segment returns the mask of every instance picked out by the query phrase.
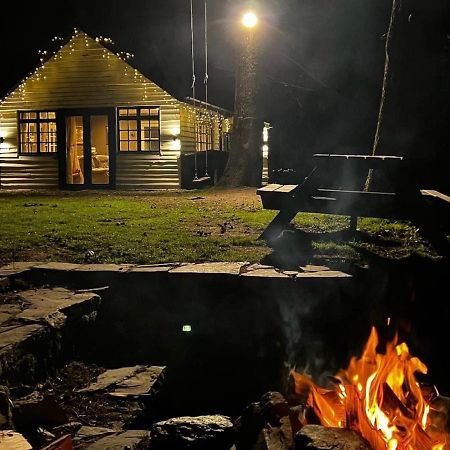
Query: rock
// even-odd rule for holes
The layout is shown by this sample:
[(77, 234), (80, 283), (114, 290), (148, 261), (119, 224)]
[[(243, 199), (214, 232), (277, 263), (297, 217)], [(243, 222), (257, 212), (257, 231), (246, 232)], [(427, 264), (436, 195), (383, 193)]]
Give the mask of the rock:
[(366, 444), (362, 438), (352, 431), (339, 428), (327, 428), (320, 425), (306, 425), (296, 434), (295, 438), (296, 450), (370, 450), (370, 447)]
[(152, 440), (151, 438), (152, 449), (161, 450), (182, 450), (186, 449), (193, 450), (229, 450), (233, 443), (233, 426), (228, 417), (217, 415), (209, 416), (185, 417), (174, 418), (154, 424), (151, 431)]
[[(292, 440), (295, 433), (299, 430), (298, 416), (297, 412), (292, 411), (283, 395), (278, 392), (269, 392), (264, 394), (258, 403), (254, 403), (248, 406), (244, 411), (241, 417), (237, 419), (235, 423), (236, 437), (236, 446), (238, 450), (251, 448), (258, 441), (261, 449), (264, 442), (270, 442), (274, 439), (273, 434), (266, 431), (284, 426), (286, 435), (285, 440)], [(288, 431), (286, 427), (290, 427)]]
[(294, 448), (294, 442), (292, 430), (289, 417), (282, 417), (280, 427), (273, 427), (268, 424), (261, 430), (256, 443), (252, 450), (289, 450)]
[(62, 425), (68, 422), (65, 412), (57, 402), (53, 398), (44, 396), (36, 392), (35, 392), (30, 395), (21, 399), (15, 400), (13, 413), (15, 424), (21, 427), (36, 426), (48, 426), (52, 427)]
[(150, 437), (150, 433), (145, 430), (131, 430), (120, 433), (118, 433), (104, 437), (86, 447), (86, 450), (143, 450), (148, 448)]
[(165, 367), (161, 366), (134, 366), (108, 370), (101, 374), (94, 383), (89, 386), (78, 391), (78, 392), (83, 393), (103, 391), (107, 391), (111, 396), (120, 397), (135, 397), (150, 396), (155, 388), (161, 383), (164, 377)]

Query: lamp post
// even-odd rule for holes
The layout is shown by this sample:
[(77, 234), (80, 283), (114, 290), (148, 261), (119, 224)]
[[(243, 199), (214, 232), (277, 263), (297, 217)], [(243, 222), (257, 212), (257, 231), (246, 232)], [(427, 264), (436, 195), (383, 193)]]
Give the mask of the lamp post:
[(221, 185), (236, 186), (247, 186), (260, 187), (262, 182), (262, 168), (263, 164), (262, 151), (262, 139), (263, 121), (260, 115), (260, 109), (258, 100), (260, 87), (258, 66), (260, 49), (259, 42), (259, 20), (255, 12), (249, 10), (242, 13), (241, 22), (239, 53), (236, 66), (235, 89), (235, 100), (231, 146), (228, 163), (221, 181)]

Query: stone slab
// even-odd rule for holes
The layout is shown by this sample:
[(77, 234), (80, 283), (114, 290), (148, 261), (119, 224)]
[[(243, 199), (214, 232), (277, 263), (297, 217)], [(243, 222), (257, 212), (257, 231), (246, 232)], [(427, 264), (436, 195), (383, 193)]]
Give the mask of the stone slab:
[(172, 274), (218, 274), (239, 275), (243, 267), (247, 266), (249, 264), (245, 262), (213, 262), (209, 263), (187, 264), (169, 271)]
[(99, 436), (103, 436), (116, 433), (118, 432), (114, 430), (109, 428), (99, 427), (83, 426), (77, 431), (76, 436), (78, 438), (83, 438)]
[(133, 265), (131, 264), (120, 264), (122, 265), (114, 264), (80, 264), (79, 266), (73, 269), (74, 271), (87, 272), (106, 272), (117, 273), (128, 272)]
[(319, 272), (328, 271), (331, 269), (326, 266), (310, 265), (305, 265), (307, 266), (302, 266), (301, 268), (303, 272)]
[(319, 278), (325, 279), (348, 278), (352, 278), (352, 275), (343, 272), (337, 271), (327, 270), (323, 270), (325, 271), (310, 272), (306, 272), (300, 273), (297, 275), (296, 279), (303, 278)]
[(99, 302), (100, 298), (97, 294), (88, 292), (75, 294), (72, 292), (62, 288), (57, 288), (53, 289), (43, 289), (24, 291), (19, 294), (20, 299), (29, 305), (26, 309), (17, 315), (16, 319), (26, 322), (39, 323), (46, 323), (50, 325), (59, 327), (65, 324), (66, 317), (65, 312), (75, 305), (93, 302)]
[(0, 449), (11, 450), (32, 450), (32, 446), (28, 442), (21, 434), (11, 430), (7, 430), (3, 431), (0, 430)]
[(127, 397), (146, 396), (150, 394), (155, 383), (162, 380), (166, 368), (162, 366), (134, 366), (108, 370), (99, 376), (96, 381), (87, 387), (79, 390), (78, 392), (85, 393), (103, 391), (107, 391), (109, 395), (116, 397)]
[(14, 262), (16, 263), (11, 263), (1, 267), (0, 270), (0, 276), (3, 277), (13, 276), (21, 274), (33, 268), (45, 264), (42, 262)]
[(98, 376), (96, 381), (87, 387), (79, 390), (76, 392), (93, 392), (105, 390), (109, 387), (118, 383), (134, 375), (138, 371), (141, 366), (131, 366), (108, 370)]
[(155, 273), (168, 272), (181, 266), (179, 265), (181, 264), (153, 264), (149, 265), (139, 265), (131, 267), (129, 271), (131, 273)]
[(29, 325), (19, 325), (4, 327), (0, 327), (0, 354), (11, 347), (16, 346), (25, 341), (34, 335), (36, 335), (44, 329), (44, 326), (36, 324), (31, 324)]
[(144, 370), (116, 384), (116, 387), (108, 394), (117, 397), (144, 396), (149, 395), (154, 385), (162, 379), (165, 367), (159, 366), (151, 366), (153, 367), (148, 367)]
[(48, 262), (50, 263), (45, 263), (40, 265), (36, 267), (34, 267), (34, 269), (39, 270), (46, 270), (65, 271), (69, 271), (77, 269), (80, 265), (80, 264), (69, 263), (57, 262)]
[(289, 278), (289, 276), (281, 271), (271, 266), (261, 265), (257, 264), (253, 264), (244, 268), (240, 276), (250, 277), (267, 278)]
[(150, 439), (150, 433), (145, 430), (128, 430), (128, 431), (107, 436), (100, 439), (87, 447), (87, 450), (140, 450), (147, 449)]

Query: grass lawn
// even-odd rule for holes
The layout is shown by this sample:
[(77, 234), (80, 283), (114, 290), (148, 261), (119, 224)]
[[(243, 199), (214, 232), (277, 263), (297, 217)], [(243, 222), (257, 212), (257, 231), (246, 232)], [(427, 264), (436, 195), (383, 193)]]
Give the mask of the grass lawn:
[[(256, 240), (258, 236), (275, 215), (276, 212), (263, 210), (254, 189), (243, 189), (224, 191), (211, 189), (202, 191), (159, 192), (135, 193), (128, 192), (26, 193), (0, 193), (0, 264), (14, 260), (46, 260), (76, 262), (146, 263), (167, 262), (235, 261), (258, 262), (272, 251), (262, 242)], [(403, 257), (413, 252), (429, 254), (428, 247), (409, 224), (371, 219), (361, 219), (358, 226), (369, 238), (362, 241), (354, 242), (314, 238), (313, 249), (316, 254), (332, 258), (359, 259), (364, 249), (392, 257)], [(298, 214), (296, 224), (307, 231), (322, 232), (338, 231), (348, 227), (348, 218), (309, 214)], [(86, 256), (91, 251), (94, 256)]]

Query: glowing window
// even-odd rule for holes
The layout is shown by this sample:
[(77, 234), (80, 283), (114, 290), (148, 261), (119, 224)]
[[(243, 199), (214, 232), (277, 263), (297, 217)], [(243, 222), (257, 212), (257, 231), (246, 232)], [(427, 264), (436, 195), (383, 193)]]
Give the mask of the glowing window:
[(20, 145), (20, 152), (22, 153), (45, 154), (57, 152), (57, 134), (56, 113), (51, 111), (41, 111), (39, 112), (19, 112), (19, 129), (20, 137), (19, 141)]
[(159, 108), (139, 107), (132, 108), (118, 108), (118, 115), (119, 143), (119, 151), (124, 152), (160, 152), (160, 112)]

